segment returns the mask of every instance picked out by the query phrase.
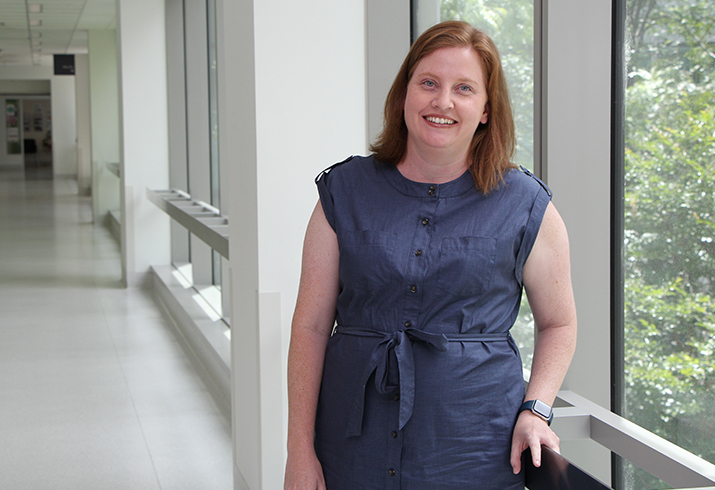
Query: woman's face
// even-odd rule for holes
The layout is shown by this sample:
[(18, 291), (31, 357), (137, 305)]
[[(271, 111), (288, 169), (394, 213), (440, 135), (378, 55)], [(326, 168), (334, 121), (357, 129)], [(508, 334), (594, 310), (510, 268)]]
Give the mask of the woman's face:
[(424, 155), (438, 155), (453, 159), (466, 158), (474, 134), (479, 124), (485, 124), (488, 118), (487, 97), (483, 66), (479, 56), (470, 46), (441, 48), (431, 53), (419, 62), (408, 85), (404, 111), (405, 122), (408, 129), (408, 150), (417, 151)]

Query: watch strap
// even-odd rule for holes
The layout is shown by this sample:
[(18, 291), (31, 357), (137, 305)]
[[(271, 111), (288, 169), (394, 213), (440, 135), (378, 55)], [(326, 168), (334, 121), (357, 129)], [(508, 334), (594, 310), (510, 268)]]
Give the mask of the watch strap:
[(522, 404), (518, 412), (519, 415), (523, 411), (528, 410), (542, 419), (550, 426), (554, 416), (552, 407), (545, 403), (537, 399), (533, 400), (526, 401)]

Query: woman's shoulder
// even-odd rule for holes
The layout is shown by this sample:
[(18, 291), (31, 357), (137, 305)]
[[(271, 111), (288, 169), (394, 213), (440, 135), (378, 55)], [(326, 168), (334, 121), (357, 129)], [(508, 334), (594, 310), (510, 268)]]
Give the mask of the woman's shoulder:
[(317, 183), (321, 181), (340, 181), (344, 180), (351, 181), (366, 179), (375, 174), (379, 163), (372, 155), (368, 156), (357, 156), (353, 155), (343, 160), (328, 167), (318, 174), (315, 180)]
[(505, 187), (518, 193), (538, 194), (545, 192), (548, 197), (551, 198), (552, 192), (550, 188), (530, 171), (522, 166), (514, 168), (507, 171), (504, 176)]

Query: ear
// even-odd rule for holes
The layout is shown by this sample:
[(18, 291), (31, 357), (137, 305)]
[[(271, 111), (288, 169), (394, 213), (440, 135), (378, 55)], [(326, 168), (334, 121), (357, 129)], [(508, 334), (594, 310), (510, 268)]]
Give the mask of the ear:
[(484, 112), (480, 121), (481, 124), (486, 124), (488, 121), (489, 110), (489, 106), (487, 103), (485, 106)]

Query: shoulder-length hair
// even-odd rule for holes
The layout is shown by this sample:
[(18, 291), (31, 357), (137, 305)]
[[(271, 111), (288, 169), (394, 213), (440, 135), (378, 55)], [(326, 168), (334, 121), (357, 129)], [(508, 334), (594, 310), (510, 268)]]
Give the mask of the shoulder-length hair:
[(441, 48), (470, 46), (478, 55), (483, 65), (487, 95), (488, 120), (486, 124), (480, 124), (473, 136), (468, 155), (469, 167), (477, 188), (484, 193), (488, 193), (499, 185), (506, 170), (515, 167), (512, 161), (515, 148), (515, 134), (512, 110), (499, 54), (494, 42), (484, 33), (463, 21), (448, 21), (436, 25), (427, 30), (414, 42), (393, 83), (386, 100), (384, 112), (384, 128), (371, 148), (377, 159), (394, 164), (399, 163), (406, 154), (408, 132), (404, 117), (404, 109), (408, 85), (419, 62), (429, 54)]

